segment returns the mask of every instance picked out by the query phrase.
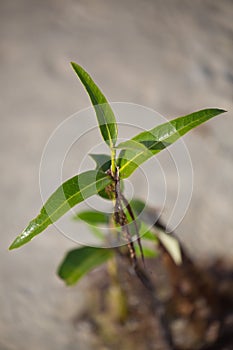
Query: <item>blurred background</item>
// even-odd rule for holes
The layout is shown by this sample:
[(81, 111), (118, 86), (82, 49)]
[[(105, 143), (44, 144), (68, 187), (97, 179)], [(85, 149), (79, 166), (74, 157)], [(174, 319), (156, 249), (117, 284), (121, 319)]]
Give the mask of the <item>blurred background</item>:
[(44, 145), (57, 125), (74, 112), (90, 105), (89, 98), (69, 66), (69, 61), (77, 61), (87, 69), (110, 100), (138, 103), (154, 109), (168, 118), (181, 115), (207, 107), (223, 108), (230, 111), (185, 136), (185, 141), (192, 159), (194, 172), (194, 186), (192, 199), (188, 212), (176, 231), (192, 256), (199, 259), (220, 258), (232, 259), (233, 237), (232, 233), (233, 221), (232, 209), (233, 203), (233, 131), (232, 109), (233, 59), (232, 47), (233, 40), (233, 5), (231, 0), (188, 1), (180, 0), (127, 0), (123, 1), (105, 0), (94, 1), (28, 0), (8, 1), (0, 0), (0, 29), (1, 138), (1, 196), (0, 331), (0, 350), (54, 349), (59, 350), (92, 349), (94, 345), (88, 333), (71, 327), (71, 320), (82, 308), (85, 303), (85, 288), (89, 285), (86, 278), (76, 287), (67, 289), (54, 273), (66, 250), (76, 246), (52, 227), (29, 244), (16, 251), (8, 252), (7, 248), (14, 238), (38, 212), (41, 206), (39, 186), (39, 164)]

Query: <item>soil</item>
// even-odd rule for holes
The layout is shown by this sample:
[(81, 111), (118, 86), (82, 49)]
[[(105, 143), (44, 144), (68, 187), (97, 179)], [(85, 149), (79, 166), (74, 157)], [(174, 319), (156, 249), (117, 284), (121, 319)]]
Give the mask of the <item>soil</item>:
[(174, 345), (170, 347), (162, 337), (163, 331), (157, 314), (151, 304), (151, 296), (125, 260), (118, 258), (118, 269), (120, 286), (112, 283), (105, 268), (92, 275), (90, 286), (87, 307), (83, 312), (73, 319), (73, 324), (78, 332), (89, 329), (99, 349), (152, 350), (162, 349), (191, 350), (205, 350), (209, 349), (224, 350), (233, 350), (233, 270), (231, 264), (219, 260), (209, 265), (205, 262), (194, 264), (190, 259), (184, 258), (183, 264), (179, 267), (174, 264), (167, 254), (162, 253), (162, 258), (146, 260), (147, 271), (156, 287), (156, 294), (164, 308), (167, 325), (170, 329)]

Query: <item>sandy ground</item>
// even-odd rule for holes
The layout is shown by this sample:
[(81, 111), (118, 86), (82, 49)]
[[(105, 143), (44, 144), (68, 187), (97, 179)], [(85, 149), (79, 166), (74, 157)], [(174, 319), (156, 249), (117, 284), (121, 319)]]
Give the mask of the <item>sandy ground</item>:
[(1, 132), (1, 252), (0, 275), (1, 280), (0, 299), (0, 350), (53, 350), (93, 349), (92, 340), (85, 331), (77, 332), (71, 325), (70, 319), (85, 304), (85, 280), (77, 287), (68, 290), (56, 276), (55, 270), (65, 252), (75, 245), (52, 228), (20, 250), (9, 253), (7, 247), (16, 235), (38, 211), (41, 206), (38, 178), (38, 170), (41, 156), (45, 143), (55, 127), (71, 114), (89, 105), (89, 100), (70, 68), (69, 61), (74, 60), (85, 66), (106, 93), (111, 101), (121, 101), (138, 103), (155, 109), (165, 116), (176, 116), (206, 107), (222, 107), (230, 112), (222, 116), (184, 137), (192, 158), (194, 173), (194, 190), (189, 210), (177, 231), (194, 256), (205, 258), (213, 256), (232, 257), (233, 236), (232, 231), (233, 224), (232, 207), (233, 190), (232, 85), (233, 81), (232, 24), (233, 7), (231, 1), (133, 0), (121, 1), (107, 0), (91, 1), (31, 0), (7, 1), (1, 0), (0, 7)]

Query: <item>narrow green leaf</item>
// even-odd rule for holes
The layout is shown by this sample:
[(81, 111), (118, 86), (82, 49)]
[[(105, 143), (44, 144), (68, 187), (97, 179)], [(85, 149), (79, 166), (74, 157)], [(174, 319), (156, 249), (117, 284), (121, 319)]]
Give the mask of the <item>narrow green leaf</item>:
[(21, 234), (14, 240), (9, 249), (15, 249), (30, 241), (35, 236), (43, 231), (51, 224), (56, 221), (74, 206), (89, 197), (97, 193), (111, 183), (111, 179), (106, 175), (95, 170), (91, 170), (75, 176), (64, 183), (53, 193), (47, 201), (37, 217), (33, 219)]
[[(132, 174), (141, 164), (159, 152), (172, 144), (182, 136), (192, 129), (214, 117), (226, 111), (219, 109), (206, 109), (181, 117), (175, 119), (160, 125), (148, 131), (143, 132), (134, 137), (131, 142), (127, 141), (120, 144), (116, 147), (124, 149), (120, 153), (118, 160), (118, 164), (120, 167), (120, 173), (122, 178), (126, 178)], [(139, 148), (144, 145), (144, 150)]]
[(117, 126), (115, 117), (113, 112), (106, 98), (87, 72), (79, 65), (77, 63), (71, 62), (72, 67), (80, 79), (86, 89), (88, 94), (95, 109), (96, 114), (98, 121), (101, 133), (105, 142), (109, 145), (111, 149), (113, 149), (117, 139)]
[(106, 226), (109, 222), (110, 216), (110, 214), (104, 213), (103, 212), (87, 210), (88, 211), (83, 211), (76, 214), (74, 217), (75, 220), (81, 220), (91, 225), (106, 224)]
[(129, 140), (123, 142), (116, 146), (116, 149), (122, 149), (126, 150), (127, 149), (132, 150), (147, 151), (147, 147), (142, 143), (139, 143), (139, 142), (133, 139)]
[(68, 253), (58, 269), (58, 273), (59, 277), (65, 281), (67, 285), (72, 285), (76, 283), (81, 278), (90, 271), (96, 267), (102, 264), (112, 257), (114, 253), (111, 249), (98, 248), (90, 247), (83, 247), (71, 251)]

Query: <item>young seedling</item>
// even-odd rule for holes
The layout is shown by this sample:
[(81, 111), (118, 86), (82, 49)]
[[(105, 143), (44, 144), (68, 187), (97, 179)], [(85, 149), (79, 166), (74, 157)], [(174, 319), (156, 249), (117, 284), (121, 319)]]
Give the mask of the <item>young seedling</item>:
[[(131, 175), (139, 166), (147, 160), (172, 144), (182, 136), (195, 127), (224, 112), (222, 109), (206, 109), (184, 116), (177, 118), (136, 135), (133, 139), (126, 141), (116, 145), (118, 133), (117, 124), (112, 108), (103, 94), (86, 71), (79, 64), (71, 62), (71, 65), (85, 87), (95, 109), (100, 131), (104, 140), (110, 149), (110, 156), (106, 155), (92, 155), (97, 164), (96, 169), (85, 172), (75, 176), (62, 184), (50, 197), (45, 204), (36, 218), (32, 220), (21, 234), (16, 237), (9, 249), (14, 249), (22, 246), (44, 230), (51, 224), (56, 221), (62, 216), (71, 208), (82, 201), (87, 198), (96, 194), (107, 196), (115, 202), (114, 207), (114, 218), (115, 224), (121, 226), (123, 234), (127, 237), (127, 241), (132, 261), (135, 267), (137, 263), (135, 250), (128, 227), (129, 218), (133, 222), (142, 258), (143, 258), (143, 252), (140, 240), (139, 229), (133, 210), (123, 194), (121, 188), (120, 182)], [(116, 160), (116, 149), (121, 149), (119, 156)], [(90, 212), (88, 216), (93, 217), (94, 213)], [(102, 249), (99, 253), (103, 253)]]
[[(110, 149), (110, 155), (97, 154), (91, 155), (96, 163), (96, 168), (77, 175), (67, 180), (50, 196), (37, 217), (31, 221), (21, 234), (17, 236), (9, 248), (11, 250), (26, 244), (65, 214), (68, 210), (90, 197), (96, 194), (113, 201), (114, 215), (91, 211), (81, 212), (76, 215), (76, 219), (83, 219), (97, 236), (103, 241), (104, 237), (98, 225), (115, 226), (116, 236), (121, 234), (127, 246), (132, 265), (143, 284), (153, 292), (153, 287), (144, 269), (138, 262), (137, 256), (140, 255), (144, 264), (144, 257), (150, 257), (156, 254), (152, 249), (142, 247), (140, 236), (145, 240), (154, 242), (159, 241), (168, 251), (177, 264), (181, 261), (177, 241), (160, 230), (158, 231), (159, 223), (157, 223), (157, 230), (148, 227), (146, 222), (137, 220), (140, 209), (146, 205), (138, 200), (128, 202), (123, 193), (122, 186), (124, 179), (128, 178), (139, 166), (172, 144), (192, 129), (225, 111), (221, 109), (204, 109), (172, 120), (140, 133), (131, 139), (117, 145), (118, 129), (116, 119), (112, 109), (106, 98), (87, 72), (79, 64), (71, 62), (72, 67), (85, 87), (94, 107), (100, 131), (104, 140)], [(69, 252), (59, 268), (58, 274), (69, 285), (74, 284), (90, 270), (112, 258), (115, 249), (87, 247), (82, 247)], [(138, 248), (133, 241), (132, 236), (136, 237)], [(120, 150), (119, 156), (116, 158), (116, 149)], [(118, 253), (123, 254), (120, 248), (115, 248)], [(158, 303), (155, 299), (155, 307), (159, 308)]]

